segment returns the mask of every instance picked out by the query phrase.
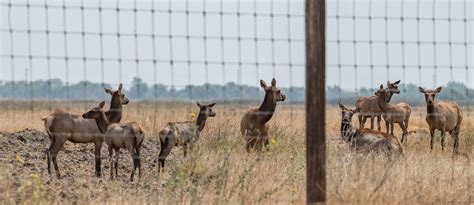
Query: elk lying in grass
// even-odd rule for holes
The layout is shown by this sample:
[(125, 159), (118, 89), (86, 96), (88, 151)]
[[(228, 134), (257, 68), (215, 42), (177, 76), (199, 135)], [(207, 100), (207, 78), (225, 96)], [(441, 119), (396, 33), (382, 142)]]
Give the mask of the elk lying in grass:
[[(112, 123), (108, 121), (105, 113), (103, 110), (105, 103), (103, 100), (98, 106), (87, 112), (83, 114), (83, 118), (88, 119), (93, 119), (97, 124), (100, 132), (104, 134), (104, 140), (108, 147), (110, 163), (110, 176), (112, 180), (114, 178), (113, 171), (115, 167), (115, 176), (118, 177), (118, 161), (120, 154), (120, 148), (127, 149), (131, 155), (133, 162), (133, 167), (131, 175), (129, 180), (133, 181), (134, 175), (137, 167), (139, 171), (139, 178), (141, 178), (141, 168), (140, 151), (141, 145), (145, 136), (145, 132), (143, 128), (136, 122), (124, 123)], [(113, 155), (113, 151), (115, 151), (115, 163), (112, 159)]]
[[(45, 128), (51, 142), (50, 147), (46, 150), (48, 167), (48, 173), (51, 174), (51, 161), (53, 161), (57, 177), (60, 178), (60, 174), (57, 162), (57, 155), (59, 151), (67, 140), (74, 143), (94, 143), (95, 149), (94, 153), (95, 155), (96, 177), (101, 177), (101, 161), (100, 152), (103, 140), (103, 136), (94, 120), (86, 119), (82, 118), (81, 115), (67, 112), (60, 110), (55, 110), (47, 116), (42, 118), (44, 122)], [(112, 95), (110, 110), (106, 115), (110, 122), (117, 122), (121, 119), (122, 113), (122, 104), (128, 104), (129, 101), (122, 92), (122, 85), (120, 84), (118, 91), (112, 91), (108, 89), (105, 89), (106, 92)]]
[(406, 143), (407, 139), (408, 131), (409, 120), (412, 110), (409, 104), (405, 102), (401, 102), (397, 104), (393, 104), (387, 103), (386, 97), (388, 92), (392, 92), (390, 88), (384, 89), (382, 84), (380, 85), (380, 89), (376, 92), (376, 96), (378, 96), (378, 105), (380, 109), (381, 109), (383, 113), (382, 117), (384, 118), (386, 125), (386, 131), (388, 134), (390, 129), (390, 135), (394, 135), (394, 123), (398, 123), (403, 132), (401, 140), (402, 143)]
[(268, 133), (269, 125), (265, 124), (272, 118), (276, 108), (277, 102), (285, 100), (286, 96), (282, 93), (280, 89), (276, 87), (276, 80), (272, 78), (271, 86), (266, 85), (265, 81), (260, 80), (260, 84), (265, 92), (265, 96), (263, 101), (260, 107), (247, 110), (241, 120), (241, 133), (246, 141), (246, 149), (248, 153), (252, 149), (259, 151), (261, 151), (263, 146), (267, 147), (269, 143), (269, 138)]
[[(378, 101), (377, 96), (367, 96), (365, 97), (359, 97), (355, 104), (356, 109), (359, 109), (360, 111), (358, 114), (359, 124), (359, 128), (364, 128), (367, 118), (370, 118), (371, 128), (372, 129), (374, 129), (374, 119), (377, 118), (377, 123), (379, 132), (381, 129), (381, 124), (380, 126), (382, 111), (378, 105)], [(387, 93), (386, 99), (389, 103), (394, 93), (399, 94), (398, 86), (400, 82), (400, 80), (393, 83), (387, 82), (387, 86), (392, 92)]]
[(436, 129), (441, 131), (441, 143), (442, 149), (444, 152), (445, 142), (445, 135), (448, 131), (454, 140), (453, 154), (458, 154), (460, 128), (462, 120), (462, 110), (456, 102), (448, 101), (435, 101), (436, 94), (440, 92), (442, 88), (440, 87), (434, 90), (426, 90), (419, 86), (419, 91), (425, 95), (425, 100), (427, 104), (427, 110), (426, 121), (429, 126), (431, 139), (430, 144), (431, 151), (433, 150), (434, 140), (434, 133)]
[(191, 146), (199, 139), (200, 134), (204, 128), (208, 117), (213, 117), (217, 115), (211, 108), (216, 104), (214, 103), (207, 105), (201, 105), (200, 103), (196, 103), (200, 110), (196, 122), (191, 121), (183, 122), (169, 122), (168, 125), (161, 129), (159, 134), (161, 146), (160, 151), (158, 158), (159, 165), (158, 170), (164, 169), (165, 161), (166, 158), (170, 153), (174, 146), (183, 146), (184, 156), (185, 158), (187, 154), (187, 149), (188, 145)]
[(346, 142), (350, 144), (351, 148), (358, 150), (380, 152), (385, 152), (389, 153), (391, 152), (403, 154), (404, 150), (403, 146), (399, 140), (394, 136), (389, 134), (374, 130), (361, 128), (357, 129), (352, 126), (352, 115), (360, 110), (349, 109), (340, 103), (338, 104), (342, 111), (341, 134), (342, 139)]

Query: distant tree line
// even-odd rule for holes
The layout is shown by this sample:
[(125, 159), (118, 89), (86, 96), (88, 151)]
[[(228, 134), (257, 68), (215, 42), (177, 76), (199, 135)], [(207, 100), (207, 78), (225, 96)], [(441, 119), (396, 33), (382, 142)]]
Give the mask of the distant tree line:
[[(149, 101), (183, 101), (210, 100), (232, 102), (241, 102), (260, 101), (264, 93), (260, 87), (241, 85), (231, 82), (224, 85), (206, 84), (198, 86), (192, 85), (188, 85), (183, 88), (178, 90), (162, 84), (149, 85), (139, 78), (134, 78), (130, 88), (125, 90), (127, 97), (134, 100)], [(40, 80), (31, 82), (19, 81), (14, 81), (0, 82), (0, 99), (37, 100), (102, 100), (107, 97), (102, 88), (113, 88), (108, 84), (104, 84), (85, 81), (69, 85), (58, 79), (53, 79), (49, 80)], [(363, 88), (351, 91), (341, 89), (339, 86), (328, 86), (326, 96), (328, 104), (336, 104), (338, 100), (347, 105), (353, 105), (358, 96), (370, 96), (374, 95), (375, 89)], [(455, 82), (449, 82), (443, 89), (439, 95), (439, 99), (450, 100), (454, 100), (461, 104), (470, 104), (474, 96), (474, 90), (461, 83)], [(424, 104), (424, 96), (418, 91), (418, 87), (413, 84), (401, 84), (399, 88), (401, 92), (399, 95), (394, 95), (393, 102), (405, 101), (412, 105), (419, 105)], [(292, 87), (288, 88), (281, 88), (283, 92), (287, 95), (287, 101), (293, 103), (303, 103), (305, 98), (305, 89), (302, 87)]]

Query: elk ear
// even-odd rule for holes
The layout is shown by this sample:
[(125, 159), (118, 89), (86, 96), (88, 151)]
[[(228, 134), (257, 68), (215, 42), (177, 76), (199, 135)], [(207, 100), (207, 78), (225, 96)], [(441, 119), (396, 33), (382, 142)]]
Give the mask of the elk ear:
[(359, 108), (356, 108), (354, 112), (355, 113), (359, 113), (361, 110), (360, 106)]
[(212, 103), (208, 105), (209, 107), (213, 107), (216, 103)]
[(424, 93), (425, 93), (425, 89), (421, 87), (418, 87), (419, 91), (419, 92)]
[(435, 92), (437, 93), (441, 92), (442, 88), (443, 87), (439, 87), (437, 88), (436, 88)]
[(123, 86), (122, 87), (122, 83), (120, 83), (118, 90), (121, 91)]
[(339, 100), (338, 103), (338, 104), (340, 108), (344, 110), (345, 109), (344, 105), (341, 104)]
[(198, 102), (197, 101), (197, 106), (200, 107), (202, 107), (202, 105)]
[(105, 101), (101, 101), (103, 102), (100, 102), (99, 106), (100, 110), (101, 108), (102, 110), (105, 105)]
[(397, 85), (402, 81), (400, 80), (397, 81), (392, 84), (397, 84)]
[(265, 91), (267, 88), (267, 86), (265, 81), (261, 80), (260, 79), (260, 83), (261, 89), (262, 87)]
[(111, 95), (114, 93), (110, 90), (111, 89), (106, 88), (104, 88), (105, 92)]
[(274, 87), (276, 87), (276, 80), (274, 77), (271, 82), (271, 85)]
[(388, 79), (387, 83), (387, 87), (391, 86), (390, 85), (390, 81)]
[(380, 86), (380, 89), (383, 89), (384, 88), (382, 83)]

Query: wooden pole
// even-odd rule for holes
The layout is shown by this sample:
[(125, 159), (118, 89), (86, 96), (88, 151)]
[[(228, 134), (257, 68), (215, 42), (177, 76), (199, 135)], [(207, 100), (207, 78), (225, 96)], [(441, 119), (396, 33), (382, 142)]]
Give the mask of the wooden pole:
[(307, 203), (310, 204), (326, 201), (326, 150), (325, 127), (325, 35), (325, 0), (306, 0), (306, 93), (306, 133), (307, 155)]

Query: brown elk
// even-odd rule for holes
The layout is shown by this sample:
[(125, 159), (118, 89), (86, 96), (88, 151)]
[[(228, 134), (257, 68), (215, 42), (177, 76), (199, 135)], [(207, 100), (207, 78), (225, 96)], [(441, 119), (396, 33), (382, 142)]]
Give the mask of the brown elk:
[[(87, 112), (82, 115), (83, 118), (88, 119), (93, 119), (97, 124), (100, 132), (104, 134), (104, 141), (108, 146), (110, 165), (110, 176), (113, 180), (113, 171), (115, 167), (115, 176), (118, 177), (118, 161), (120, 154), (120, 149), (122, 148), (128, 150), (131, 155), (133, 162), (133, 167), (131, 175), (129, 180), (133, 181), (134, 175), (137, 167), (139, 171), (139, 178), (141, 178), (141, 168), (140, 151), (141, 145), (145, 136), (145, 132), (143, 128), (136, 122), (123, 123), (112, 123), (108, 121), (105, 113), (103, 110), (105, 103), (103, 100), (98, 106)], [(115, 151), (115, 163), (112, 159), (113, 155), (113, 151)]]
[[(45, 128), (50, 140), (50, 147), (46, 150), (48, 167), (48, 173), (51, 174), (51, 161), (53, 161), (57, 177), (60, 178), (60, 174), (57, 162), (57, 155), (59, 151), (67, 140), (74, 143), (94, 143), (95, 149), (94, 153), (95, 155), (96, 177), (101, 177), (101, 161), (100, 152), (103, 140), (103, 136), (94, 120), (86, 119), (82, 118), (81, 115), (67, 112), (60, 110), (56, 110), (41, 119), (44, 121)], [(112, 98), (110, 107), (110, 111), (106, 114), (110, 122), (116, 122), (121, 119), (122, 113), (122, 104), (128, 104), (129, 101), (122, 92), (122, 84), (120, 84), (118, 91), (110, 91), (109, 89), (105, 89), (106, 92), (112, 95)]]
[[(379, 132), (381, 129), (381, 124), (380, 126), (382, 112), (379, 107), (378, 105), (378, 101), (377, 96), (366, 96), (364, 97), (359, 97), (355, 104), (356, 109), (360, 110), (359, 114), (358, 112), (359, 128), (364, 128), (367, 118), (370, 118), (371, 128), (372, 129), (374, 129), (374, 121), (376, 117), (377, 119), (377, 123)], [(387, 97), (386, 99), (389, 103), (394, 93), (399, 94), (400, 92), (398, 88), (399, 82), (400, 84), (400, 80), (397, 81), (393, 83), (390, 83), (390, 81), (387, 82), (387, 86), (392, 92), (387, 93)]]
[(394, 136), (387, 133), (382, 132), (369, 129), (361, 128), (357, 129), (352, 127), (352, 118), (353, 114), (359, 111), (358, 109), (351, 109), (346, 107), (340, 103), (338, 103), (342, 111), (341, 134), (342, 139), (350, 145), (352, 149), (373, 152), (382, 152), (391, 153), (391, 152), (403, 154), (404, 150), (403, 146), (399, 140)]
[(431, 151), (433, 150), (434, 140), (434, 134), (435, 130), (441, 131), (441, 143), (442, 149), (444, 152), (445, 142), (445, 135), (448, 131), (454, 140), (453, 153), (456, 154), (458, 153), (460, 128), (462, 120), (462, 110), (456, 102), (450, 101), (435, 101), (436, 94), (440, 92), (442, 88), (440, 87), (434, 90), (426, 90), (419, 86), (419, 91), (425, 95), (425, 100), (427, 105), (427, 109), (426, 122), (428, 123), (430, 131), (430, 145)]
[(277, 104), (277, 102), (284, 101), (286, 97), (276, 85), (276, 81), (273, 77), (270, 87), (266, 85), (265, 81), (260, 80), (260, 84), (262, 88), (265, 92), (265, 96), (263, 101), (260, 107), (251, 108), (245, 112), (241, 120), (241, 133), (246, 141), (246, 149), (248, 153), (252, 148), (260, 152), (263, 146), (267, 147), (269, 143), (269, 138), (268, 134), (269, 126), (267, 123), (272, 117), (275, 111)]
[(378, 96), (378, 105), (380, 109), (381, 109), (383, 113), (382, 117), (384, 118), (386, 125), (386, 131), (388, 134), (390, 129), (390, 135), (394, 135), (394, 123), (398, 123), (403, 132), (401, 140), (402, 143), (406, 143), (407, 139), (408, 131), (409, 120), (412, 110), (409, 104), (405, 102), (401, 102), (396, 104), (392, 104), (388, 103), (386, 97), (388, 92), (394, 92), (390, 89), (394, 88), (388, 88), (384, 89), (382, 84), (380, 85), (380, 89), (376, 92), (376, 96)]
[(159, 165), (158, 166), (158, 170), (163, 169), (164, 171), (165, 160), (170, 153), (174, 146), (183, 146), (184, 158), (187, 154), (187, 147), (193, 145), (199, 138), (200, 134), (204, 128), (208, 117), (215, 117), (216, 113), (211, 108), (216, 104), (214, 103), (206, 105), (197, 104), (200, 110), (196, 122), (191, 121), (183, 122), (169, 122), (168, 125), (161, 129), (159, 134), (161, 146), (160, 151), (158, 158)]

